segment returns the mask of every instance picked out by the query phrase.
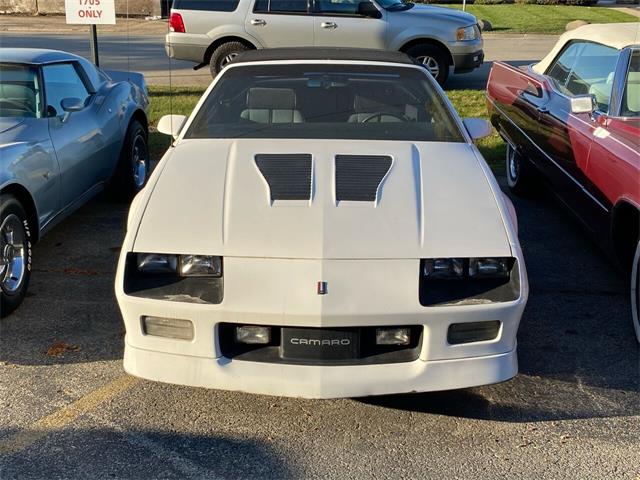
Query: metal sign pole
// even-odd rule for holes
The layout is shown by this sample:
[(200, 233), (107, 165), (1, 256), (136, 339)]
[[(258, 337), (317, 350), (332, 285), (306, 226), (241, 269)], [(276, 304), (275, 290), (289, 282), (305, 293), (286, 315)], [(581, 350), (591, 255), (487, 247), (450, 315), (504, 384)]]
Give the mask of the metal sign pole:
[(97, 28), (95, 24), (91, 24), (90, 27), (90, 37), (91, 53), (93, 60), (94, 64), (99, 68), (99, 58), (98, 47), (97, 32)]

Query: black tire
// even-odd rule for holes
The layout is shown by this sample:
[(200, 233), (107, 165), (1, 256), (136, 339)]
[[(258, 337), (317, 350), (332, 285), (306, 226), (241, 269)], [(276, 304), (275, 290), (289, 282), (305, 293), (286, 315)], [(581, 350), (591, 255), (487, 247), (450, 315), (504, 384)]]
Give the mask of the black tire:
[(239, 54), (250, 49), (246, 45), (240, 42), (233, 41), (231, 42), (227, 42), (222, 44), (215, 49), (210, 60), (210, 71), (213, 78), (215, 78), (226, 65), (230, 61)]
[(640, 344), (640, 240), (638, 243), (633, 261), (631, 272), (631, 295), (632, 317), (637, 340)]
[(505, 159), (507, 183), (511, 191), (516, 195), (526, 197), (533, 195), (536, 187), (535, 182), (535, 174), (534, 167), (530, 164), (529, 160), (517, 151), (512, 145), (507, 142), (506, 155)]
[(145, 186), (149, 176), (150, 170), (150, 162), (148, 144), (148, 132), (139, 121), (133, 119), (129, 126), (121, 152), (118, 164), (110, 185), (110, 195), (114, 200), (127, 202)]
[[(439, 84), (443, 86), (448, 78), (449, 70), (449, 64), (447, 52), (435, 45), (425, 44), (421, 44), (409, 48), (406, 52), (408, 55), (422, 63), (433, 75)], [(437, 64), (437, 74), (435, 70)]]
[[(3, 261), (0, 265), (0, 317), (4, 318), (14, 311), (23, 302), (30, 280), (32, 260), (31, 227), (28, 216), (23, 206), (12, 194), (0, 194), (0, 257)], [(17, 254), (22, 257), (22, 267), (19, 271), (11, 269), (11, 265), (6, 262), (8, 254), (12, 258)], [(8, 234), (12, 235), (14, 240), (9, 248)], [(14, 248), (17, 243), (22, 250)]]

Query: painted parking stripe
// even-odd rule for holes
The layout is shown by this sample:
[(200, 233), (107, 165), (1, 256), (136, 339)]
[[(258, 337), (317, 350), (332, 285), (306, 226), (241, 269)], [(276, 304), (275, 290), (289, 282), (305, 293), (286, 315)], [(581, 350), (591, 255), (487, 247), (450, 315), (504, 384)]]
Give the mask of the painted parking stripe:
[(84, 396), (72, 403), (37, 421), (28, 427), (0, 440), (0, 456), (14, 454), (27, 448), (49, 434), (68, 425), (84, 414), (91, 411), (137, 384), (140, 380), (135, 377), (125, 375)]

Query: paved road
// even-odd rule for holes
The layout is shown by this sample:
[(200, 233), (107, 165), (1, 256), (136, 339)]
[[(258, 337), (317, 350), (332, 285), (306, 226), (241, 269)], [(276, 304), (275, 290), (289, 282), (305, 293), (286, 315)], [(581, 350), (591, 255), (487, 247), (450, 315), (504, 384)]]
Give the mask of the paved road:
[[(102, 35), (99, 40), (102, 66), (107, 69), (131, 69), (144, 72), (149, 84), (174, 84), (189, 85), (193, 84), (206, 85), (211, 81), (207, 68), (196, 71), (192, 69), (194, 63), (178, 61), (170, 62), (164, 51), (164, 37), (160, 35), (130, 35)], [(555, 44), (556, 36), (550, 35), (487, 35), (485, 39), (486, 63), (479, 69), (469, 74), (453, 76), (446, 87), (451, 88), (484, 88), (490, 67), (490, 62), (494, 60), (505, 60), (521, 64), (539, 60)], [(89, 57), (90, 51), (87, 36), (82, 34), (61, 32), (53, 34), (31, 33), (1, 33), (0, 46), (10, 47), (54, 48)]]
[(126, 207), (97, 199), (52, 231), (35, 249), (33, 282), (26, 302), (18, 312), (0, 323), (0, 477), (4, 480), (26, 478), (178, 478), (182, 479), (251, 478), (533, 478), (537, 479), (608, 478), (637, 480), (640, 470), (640, 359), (631, 324), (626, 284), (554, 200), (544, 196), (535, 200), (516, 200), (522, 241), (531, 282), (531, 294), (519, 334), (520, 373), (514, 380), (497, 385), (450, 392), (322, 401), (300, 400), (163, 385), (125, 376), (121, 366), (123, 328), (112, 290), (115, 262), (123, 234)]

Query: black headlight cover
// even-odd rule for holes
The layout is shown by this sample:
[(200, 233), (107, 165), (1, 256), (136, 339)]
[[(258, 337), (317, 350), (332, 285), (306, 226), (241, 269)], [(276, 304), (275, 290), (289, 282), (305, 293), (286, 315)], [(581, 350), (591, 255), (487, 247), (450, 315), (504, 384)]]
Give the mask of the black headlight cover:
[(224, 285), (223, 273), (219, 277), (209, 276), (202, 276), (184, 277), (179, 275), (178, 271), (154, 273), (141, 272), (138, 268), (138, 253), (128, 253), (123, 286), (125, 294), (132, 296), (152, 299), (187, 303), (218, 304), (223, 301)]
[(419, 300), (421, 305), (427, 307), (437, 306), (468, 305), (514, 301), (520, 296), (519, 269), (517, 259), (509, 257), (507, 260), (508, 264), (508, 275), (492, 277), (488, 276), (470, 276), (469, 271), (469, 258), (464, 259), (464, 275), (456, 278), (432, 278), (424, 275), (426, 259), (421, 260), (419, 272)]

